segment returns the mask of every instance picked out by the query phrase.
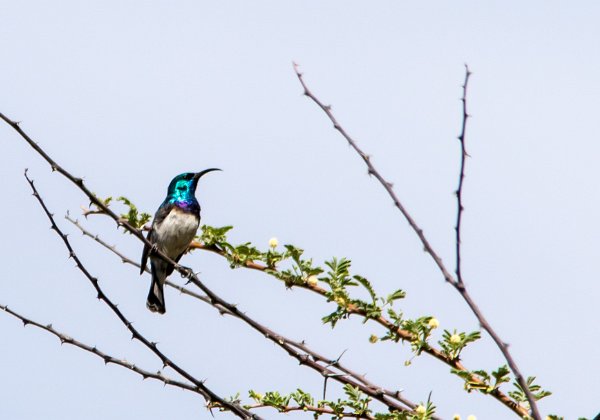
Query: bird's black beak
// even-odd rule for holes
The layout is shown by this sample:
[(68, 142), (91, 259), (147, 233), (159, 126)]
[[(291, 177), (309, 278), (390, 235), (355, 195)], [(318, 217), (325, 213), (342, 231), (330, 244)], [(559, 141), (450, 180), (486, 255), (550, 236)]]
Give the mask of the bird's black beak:
[(217, 168), (209, 168), (194, 174), (194, 179), (197, 180), (207, 173), (209, 172), (216, 171), (221, 171), (221, 169)]

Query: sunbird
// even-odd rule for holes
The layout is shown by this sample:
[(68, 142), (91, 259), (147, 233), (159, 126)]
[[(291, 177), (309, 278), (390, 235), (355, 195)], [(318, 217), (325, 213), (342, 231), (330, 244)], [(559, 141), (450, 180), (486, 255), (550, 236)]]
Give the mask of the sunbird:
[(164, 285), (166, 278), (174, 271), (174, 266), (152, 252), (159, 250), (177, 263), (187, 249), (194, 238), (200, 223), (200, 212), (201, 208), (195, 196), (198, 180), (205, 174), (212, 171), (221, 171), (217, 168), (210, 168), (196, 173), (189, 172), (178, 175), (170, 182), (166, 197), (156, 212), (147, 238), (154, 246), (145, 245), (143, 250), (140, 274), (144, 272), (148, 257), (150, 257), (151, 272), (152, 280), (146, 306), (151, 312), (165, 313)]

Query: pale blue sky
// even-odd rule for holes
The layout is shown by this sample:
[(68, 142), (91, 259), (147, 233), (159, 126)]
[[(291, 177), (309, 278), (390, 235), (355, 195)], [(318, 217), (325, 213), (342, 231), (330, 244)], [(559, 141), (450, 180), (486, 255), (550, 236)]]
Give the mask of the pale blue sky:
[[(369, 278), (382, 293), (401, 287), (409, 294), (401, 306), (408, 316), (436, 315), (445, 329), (476, 330), (478, 325), (456, 292), (446, 284), (406, 223), (321, 111), (303, 95), (290, 63), (297, 60), (311, 89), (332, 107), (338, 119), (372, 157), (449, 266), (453, 267), (456, 180), (459, 160), (460, 99), (465, 61), (473, 71), (469, 95), (468, 164), (465, 188), (464, 241), (464, 275), (471, 292), (501, 336), (508, 342), (521, 370), (555, 393), (538, 405), (543, 413), (593, 417), (599, 409), (600, 369), (598, 320), (600, 241), (599, 141), (600, 77), (600, 5), (591, 1), (473, 2), (340, 1), (0, 2), (0, 107), (70, 171), (83, 177), (98, 195), (127, 195), (142, 209), (153, 212), (164, 197), (169, 179), (181, 172), (220, 166), (225, 171), (203, 179), (198, 191), (205, 224), (234, 226), (233, 241), (251, 241), (265, 247), (270, 236), (299, 246), (319, 262), (334, 256), (352, 258), (354, 271)], [(0, 130), (4, 236), (0, 249), (6, 272), (0, 281), (0, 302), (115, 355), (157, 371), (161, 365), (128, 336), (72, 264), (32, 197), (21, 172), (26, 167), (66, 230), (76, 233), (60, 218), (68, 210), (76, 214), (86, 199), (45, 164), (7, 125)], [(138, 377), (73, 348), (58, 345), (56, 339), (0, 313), (0, 419), (184, 419), (211, 418), (198, 397)], [(198, 269), (208, 285), (258, 320), (333, 357), (348, 349), (343, 360), (375, 382), (404, 389), (409, 400), (425, 400), (430, 390), (441, 416), (476, 414), (479, 419), (505, 419), (511, 412), (488, 397), (466, 394), (446, 366), (424, 355), (407, 368), (402, 363), (411, 356), (407, 345), (368, 344), (368, 336), (382, 330), (350, 319), (331, 332), (319, 319), (333, 307), (303, 291), (289, 291), (269, 278), (243, 270), (231, 271), (220, 257), (197, 252), (181, 261)], [(168, 314), (162, 318), (145, 310), (148, 281), (80, 235), (72, 235), (76, 248), (106, 290), (141, 330), (220, 394), (230, 395), (250, 389), (292, 391), (298, 386), (319, 396), (323, 382), (237, 320), (221, 317), (213, 310), (167, 291)], [(93, 218), (86, 225), (135, 259), (141, 254), (141, 243), (116, 231), (108, 220)], [(503, 361), (487, 337), (463, 353), (468, 367), (494, 369)], [(277, 417), (274, 411), (264, 410), (265, 418)]]

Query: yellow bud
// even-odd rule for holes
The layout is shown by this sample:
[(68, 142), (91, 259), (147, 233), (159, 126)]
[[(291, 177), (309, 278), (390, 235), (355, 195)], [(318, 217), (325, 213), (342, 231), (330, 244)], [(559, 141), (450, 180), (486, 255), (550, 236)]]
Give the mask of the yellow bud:
[(467, 420), (477, 420), (475, 415), (469, 415), (467, 418)]
[(434, 317), (432, 317), (428, 322), (428, 326), (432, 329), (438, 328), (439, 326), (439, 321)]
[(380, 339), (377, 336), (377, 335), (372, 334), (369, 338), (370, 343), (375, 343)]
[(454, 420), (461, 420), (461, 416), (458, 414), (454, 414), (452, 418)]
[(337, 297), (336, 296), (335, 301), (339, 306), (346, 306), (346, 302), (344, 298), (342, 297)]
[(457, 344), (461, 342), (461, 338), (460, 335), (456, 334), (452, 334), (450, 338), (450, 342), (454, 344)]
[(318, 284), (318, 279), (316, 275), (312, 275), (308, 277), (306, 281), (309, 286), (314, 287)]
[(270, 248), (276, 248), (278, 245), (278, 239), (276, 237), (272, 237), (269, 241), (268, 243)]
[(426, 408), (422, 405), (418, 405), (415, 409), (415, 413), (422, 415), (426, 413)]

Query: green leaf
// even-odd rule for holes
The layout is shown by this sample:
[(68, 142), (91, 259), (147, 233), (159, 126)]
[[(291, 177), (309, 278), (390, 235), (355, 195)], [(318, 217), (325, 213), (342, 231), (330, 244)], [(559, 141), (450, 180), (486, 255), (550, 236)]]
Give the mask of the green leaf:
[[(553, 394), (549, 391), (543, 390), (540, 385), (534, 384), (536, 377), (532, 376), (528, 377), (526, 382), (529, 389), (535, 399), (539, 400)], [(508, 393), (513, 400), (518, 403), (527, 403), (527, 398), (525, 393), (521, 387), (515, 380), (513, 383), (515, 390)]]
[(492, 372), (492, 376), (493, 376), (495, 380), (494, 389), (497, 389), (502, 383), (506, 383), (510, 381), (510, 370), (509, 370), (507, 365), (500, 366), (497, 370)]
[(443, 339), (438, 342), (442, 349), (442, 352), (448, 356), (452, 360), (459, 359), (460, 354), (467, 344), (476, 341), (481, 337), (481, 333), (477, 331), (467, 334), (463, 332), (459, 333), (455, 330), (452, 334), (448, 330), (444, 330)]
[(227, 233), (234, 227), (232, 226), (214, 227), (206, 225), (201, 226), (201, 231), (200, 240), (207, 246), (220, 245), (227, 242)]
[(406, 292), (401, 289), (399, 289), (394, 292), (388, 295), (386, 299), (386, 303), (391, 303), (397, 300), (405, 298), (406, 294)]
[[(126, 219), (128, 223), (132, 226), (137, 229), (142, 229), (147, 222), (151, 219), (151, 215), (144, 212), (140, 214), (136, 206), (127, 198), (123, 196), (121, 196), (116, 199), (122, 203), (128, 208), (128, 212), (120, 215), (121, 218)], [(110, 198), (106, 199), (109, 203), (113, 199), (109, 197)], [(128, 233), (128, 231), (124, 231), (124, 233)]]
[(377, 300), (377, 295), (369, 281), (366, 278), (359, 275), (354, 275), (353, 277), (357, 282), (365, 287), (369, 293), (374, 304)]
[(315, 403), (313, 398), (309, 393), (305, 392), (299, 388), (294, 393), (290, 394), (291, 398), (301, 407), (307, 406), (311, 406)]

